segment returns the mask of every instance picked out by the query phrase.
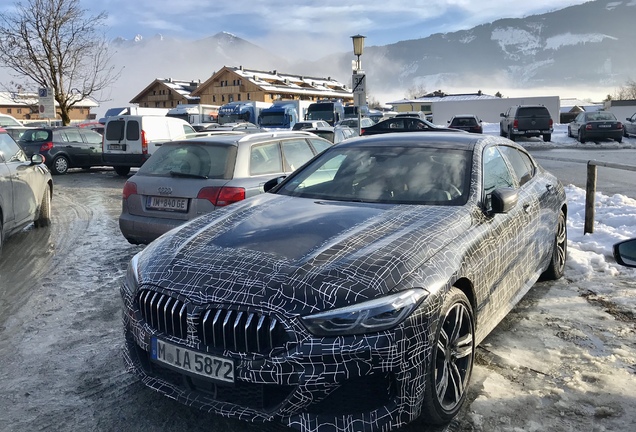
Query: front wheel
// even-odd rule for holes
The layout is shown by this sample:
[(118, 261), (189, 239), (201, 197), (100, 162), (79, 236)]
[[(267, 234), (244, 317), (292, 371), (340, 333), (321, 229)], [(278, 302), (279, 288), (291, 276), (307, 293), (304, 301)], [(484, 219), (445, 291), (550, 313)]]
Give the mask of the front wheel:
[(426, 370), (425, 385), (425, 397), (422, 409), (422, 421), (433, 424), (443, 424), (452, 420), (459, 411), (466, 398), (466, 392), (473, 366), (475, 350), (474, 315), (472, 307), (466, 295), (456, 287), (452, 287), (446, 297), (440, 313), (440, 320), (437, 327), (432, 345), (431, 358)]
[(562, 209), (559, 214), (554, 241), (552, 253), (549, 266), (541, 276), (541, 280), (555, 280), (559, 279), (563, 276), (567, 257), (567, 234), (566, 217), (564, 212)]
[(568, 125), (567, 131), (567, 135), (568, 137), (572, 138), (574, 137), (571, 131), (571, 127), (569, 126)]
[(69, 168), (69, 162), (67, 158), (63, 156), (58, 156), (53, 160), (52, 167), (52, 172), (59, 175), (66, 174)]
[(44, 192), (39, 211), (37, 219), (33, 222), (36, 227), (44, 227), (50, 225), (51, 215), (51, 201), (50, 188), (47, 186)]
[(586, 140), (583, 133), (582, 128), (579, 128), (578, 135), (578, 141), (585, 144)]

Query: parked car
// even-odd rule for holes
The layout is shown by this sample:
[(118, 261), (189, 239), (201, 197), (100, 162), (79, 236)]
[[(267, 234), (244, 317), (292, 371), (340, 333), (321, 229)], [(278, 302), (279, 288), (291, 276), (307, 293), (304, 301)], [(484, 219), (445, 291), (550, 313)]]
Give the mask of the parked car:
[(295, 123), (292, 129), (295, 130), (302, 130), (311, 128), (322, 127), (327, 127), (331, 126), (328, 122), (320, 120), (312, 120), (308, 121), (300, 121)]
[(514, 141), (519, 137), (542, 137), (544, 142), (550, 142), (553, 129), (553, 121), (549, 111), (544, 105), (516, 105), (510, 107), (506, 112), (500, 114), (500, 135)]
[(119, 220), (121, 232), (130, 243), (137, 244), (149, 243), (171, 229), (201, 215), (263, 192), (263, 184), (271, 178), (291, 173), (318, 153), (331, 146), (330, 142), (307, 132), (265, 132), (248, 134), (230, 131), (223, 133), (167, 143), (158, 148), (148, 160), (126, 183), (123, 190), (122, 211)]
[(422, 120), (431, 121), (432, 117), (431, 115), (428, 115), (421, 111), (408, 111), (406, 112), (399, 112), (393, 117), (411, 117), (418, 118)]
[(113, 166), (117, 174), (121, 176), (127, 176), (131, 168), (142, 166), (155, 150), (165, 142), (194, 136), (196, 132), (189, 123), (182, 119), (156, 115), (123, 115), (112, 117), (106, 117), (105, 132), (103, 143), (103, 157), (105, 165)]
[(105, 165), (102, 160), (102, 135), (92, 130), (68, 126), (70, 127), (42, 128), (36, 128), (25, 131), (18, 142), (28, 156), (39, 153), (44, 156), (45, 164), (49, 167), (53, 174), (66, 174), (69, 168), (87, 168)]
[[(359, 129), (358, 128), (358, 118), (347, 118), (341, 121), (336, 125), (343, 126), (347, 126), (355, 130)], [(362, 117), (360, 123), (361, 127), (364, 128), (372, 126), (376, 123), (371, 118), (367, 117)]]
[(340, 125), (333, 127), (331, 126), (315, 128), (305, 129), (303, 131), (310, 132), (331, 142), (335, 144), (339, 143), (347, 139), (357, 136), (357, 131), (347, 126)]
[(626, 122), (623, 125), (624, 137), (628, 137), (631, 135), (636, 135), (636, 113), (630, 117), (626, 118)]
[(24, 125), (17, 120), (17, 119), (10, 115), (6, 114), (0, 114), (0, 127), (4, 128), (5, 127), (17, 127), (22, 126)]
[(454, 115), (448, 122), (449, 128), (460, 129), (468, 132), (475, 133), (483, 133), (482, 121), (475, 115), (470, 114)]
[(121, 288), (127, 363), (144, 384), (191, 407), (247, 421), (278, 421), (290, 426), (343, 431), (389, 431), (413, 421), (419, 416), (427, 423), (448, 423), (459, 411), (466, 398), (476, 347), (533, 285), (538, 278), (555, 279), (563, 275), (566, 257), (566, 197), (559, 179), (542, 169), (526, 150), (505, 138), (472, 134), (427, 132), (383, 135), (353, 139), (331, 147), (276, 185), (279, 179), (269, 180), (265, 193), (195, 219), (155, 241), (131, 260)]
[(584, 143), (588, 140), (612, 139), (620, 143), (624, 135), (622, 123), (617, 120), (613, 112), (605, 111), (597, 111), (593, 112), (580, 112), (573, 121), (568, 124), (568, 137), (576, 137), (579, 142)]
[(19, 141), (19, 140), (25, 131), (30, 129), (34, 129), (36, 127), (28, 126), (7, 126), (3, 128), (16, 142)]
[(6, 238), (33, 222), (37, 228), (49, 225), (51, 216), (51, 203), (53, 184), (50, 171), (43, 163), (44, 159), (40, 154), (35, 154), (28, 158), (22, 149), (4, 129), (0, 128), (0, 252)]
[(420, 132), (424, 131), (439, 132), (458, 132), (458, 129), (447, 128), (435, 125), (425, 120), (413, 117), (401, 116), (396, 116), (377, 123), (369, 127), (363, 128), (360, 135), (362, 136), (398, 132)]

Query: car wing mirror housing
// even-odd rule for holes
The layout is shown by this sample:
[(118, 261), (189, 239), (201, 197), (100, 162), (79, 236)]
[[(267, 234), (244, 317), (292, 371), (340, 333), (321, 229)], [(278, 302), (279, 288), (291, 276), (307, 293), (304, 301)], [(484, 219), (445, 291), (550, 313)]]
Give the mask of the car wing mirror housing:
[(31, 157), (31, 164), (33, 164), (35, 165), (44, 163), (45, 159), (43, 158), (45, 157), (40, 154), (33, 154)]
[(517, 205), (518, 199), (518, 195), (517, 191), (511, 188), (500, 188), (494, 190), (491, 195), (491, 214), (503, 214), (507, 213)]
[(280, 184), (286, 177), (287, 176), (281, 176), (274, 178), (267, 181), (263, 186), (264, 192), (268, 192), (270, 191)]
[(614, 244), (613, 247), (613, 252), (616, 262), (621, 265), (628, 267), (636, 268), (636, 239), (630, 239)]

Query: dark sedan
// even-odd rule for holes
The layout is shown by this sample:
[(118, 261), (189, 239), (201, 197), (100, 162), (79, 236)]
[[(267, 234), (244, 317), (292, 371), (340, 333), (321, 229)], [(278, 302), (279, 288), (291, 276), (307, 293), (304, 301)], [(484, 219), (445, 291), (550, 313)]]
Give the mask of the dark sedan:
[(623, 128), (623, 124), (619, 122), (612, 112), (604, 111), (598, 111), (594, 112), (580, 112), (572, 122), (568, 124), (568, 137), (576, 137), (579, 142), (584, 143), (589, 140), (612, 139), (619, 143), (621, 142), (624, 134)]
[(46, 164), (54, 174), (66, 174), (69, 168), (87, 168), (104, 165), (102, 158), (102, 135), (89, 129), (74, 127), (61, 127), (57, 128), (40, 128), (27, 130), (21, 136), (18, 142), (22, 147), (28, 156), (35, 154), (41, 154), (45, 159)]
[(478, 117), (474, 115), (454, 115), (448, 122), (450, 128), (459, 129), (472, 133), (483, 133), (482, 121)]
[(191, 407), (253, 422), (277, 421), (300, 431), (389, 431), (416, 420), (438, 424), (449, 422), (459, 411), (466, 397), (477, 345), (540, 278), (555, 279), (563, 275), (566, 257), (566, 198), (562, 185), (520, 146), (504, 138), (463, 133), (426, 132), (354, 138), (331, 147), (279, 183), (275, 178), (264, 186), (268, 192), (201, 217), (157, 239), (131, 260), (122, 287), (127, 363), (144, 384)]
[(448, 128), (438, 126), (428, 121), (413, 117), (397, 117), (397, 116), (377, 123), (372, 126), (362, 128), (360, 136), (399, 132), (458, 132), (458, 129)]
[(52, 190), (53, 186), (50, 172), (47, 167), (43, 165), (43, 156), (34, 154), (29, 160), (22, 149), (4, 129), (0, 128), (0, 252), (5, 238), (34, 222), (36, 227), (48, 226), (50, 222)]

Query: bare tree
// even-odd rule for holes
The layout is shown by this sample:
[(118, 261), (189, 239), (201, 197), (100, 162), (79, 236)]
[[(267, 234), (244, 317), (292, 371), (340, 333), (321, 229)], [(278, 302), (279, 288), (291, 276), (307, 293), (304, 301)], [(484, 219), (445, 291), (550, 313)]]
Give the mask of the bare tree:
[(419, 98), (423, 96), (427, 93), (425, 87), (426, 86), (419, 84), (421, 85), (416, 85), (409, 87), (406, 91), (405, 97), (408, 99), (415, 99)]
[(629, 79), (626, 84), (620, 87), (612, 98), (614, 100), (636, 100), (636, 83), (633, 79)]
[(63, 124), (68, 125), (70, 121), (69, 111), (79, 102), (90, 97), (94, 98), (117, 79), (120, 73), (110, 63), (112, 55), (108, 52), (105, 36), (100, 31), (108, 14), (102, 12), (95, 16), (88, 16), (87, 11), (81, 8), (78, 0), (26, 0), (15, 4), (15, 10), (0, 13), (0, 64), (12, 70), (17, 80), (24, 80), (23, 87), (28, 88), (34, 85), (52, 89)]

